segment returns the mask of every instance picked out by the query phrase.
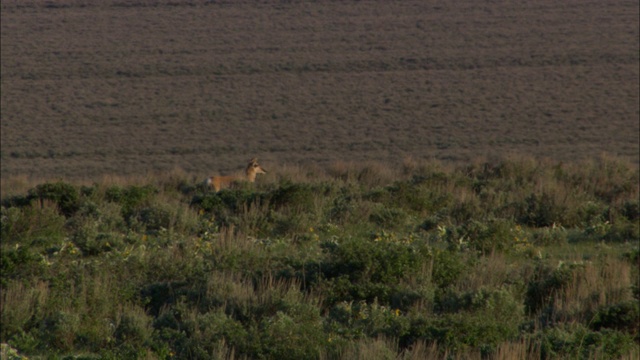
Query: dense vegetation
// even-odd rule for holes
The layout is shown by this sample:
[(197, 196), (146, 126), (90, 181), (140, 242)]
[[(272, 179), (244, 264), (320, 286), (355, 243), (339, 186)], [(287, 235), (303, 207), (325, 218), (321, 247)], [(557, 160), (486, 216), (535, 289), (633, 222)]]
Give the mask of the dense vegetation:
[(279, 168), (257, 182), (214, 193), (182, 173), (146, 181), (106, 181), (89, 185), (55, 182), (37, 184), (24, 191), (2, 189), (2, 285), (1, 332), (3, 358), (98, 359), (200, 359), (223, 358), (285, 359), (502, 358), (631, 358), (639, 356), (639, 212), (638, 169), (610, 158), (574, 166), (517, 158), (493, 163), (481, 162), (454, 168), (435, 163), (406, 162), (400, 166), (337, 164), (325, 168)]

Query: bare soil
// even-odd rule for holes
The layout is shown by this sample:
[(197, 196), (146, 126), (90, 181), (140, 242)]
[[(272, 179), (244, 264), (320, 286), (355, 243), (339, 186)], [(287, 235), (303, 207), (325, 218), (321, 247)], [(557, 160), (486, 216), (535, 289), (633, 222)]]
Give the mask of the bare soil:
[(406, 158), (466, 161), (474, 158), (523, 154), (566, 161), (584, 160), (606, 153), (639, 162), (639, 2), (626, 0), (456, 1), (388, 0), (352, 1), (251, 1), (1, 0), (1, 176), (96, 178), (108, 174), (127, 175), (168, 171), (177, 167), (194, 174), (213, 174), (241, 169), (249, 158), (258, 157), (263, 165), (310, 162), (361, 161), (399, 162)]

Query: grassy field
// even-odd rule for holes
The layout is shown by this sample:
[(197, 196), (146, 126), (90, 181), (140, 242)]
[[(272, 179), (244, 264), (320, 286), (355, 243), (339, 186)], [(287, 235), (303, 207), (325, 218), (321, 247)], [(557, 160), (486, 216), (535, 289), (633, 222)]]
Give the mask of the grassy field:
[(1, 0), (1, 177), (24, 176), (39, 179), (72, 178), (97, 179), (105, 175), (139, 175), (168, 172), (177, 168), (202, 176), (219, 171), (234, 170), (257, 155), (266, 164), (325, 164), (341, 161), (398, 163), (407, 158), (468, 162), (484, 155), (525, 154), (565, 161), (591, 159), (605, 153), (639, 163), (639, 53), (638, 4), (634, 1), (538, 1), (530, 3), (503, 1), (480, 3), (476, 1), (262, 1), (169, 1)]
[[(0, 339), (2, 359), (520, 359), (637, 359), (640, 355), (640, 172), (639, 6), (637, 1), (371, 1), (0, 0), (0, 188), (1, 208)], [(201, 186), (205, 176), (237, 171), (253, 156), (269, 171), (254, 184), (244, 184), (216, 193)]]
[(280, 168), (255, 183), (213, 193), (179, 173), (136, 181), (117, 179), (83, 186), (60, 182), (41, 183), (27, 189), (12, 187), (2, 199), (1, 338), (3, 359), (185, 359), (636, 359), (640, 355), (639, 254), (640, 223), (638, 171), (624, 162), (609, 158), (569, 166), (523, 158), (492, 164), (480, 162), (457, 167), (434, 162), (406, 162), (395, 167), (386, 165)]

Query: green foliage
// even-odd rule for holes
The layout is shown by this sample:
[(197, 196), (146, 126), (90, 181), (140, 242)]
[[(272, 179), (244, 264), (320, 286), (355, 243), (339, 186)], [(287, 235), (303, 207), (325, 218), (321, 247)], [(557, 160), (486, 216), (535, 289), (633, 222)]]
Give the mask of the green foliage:
[(540, 344), (542, 358), (546, 359), (555, 358), (572, 358), (589, 359), (593, 358), (612, 359), (618, 359), (637, 350), (638, 346), (631, 335), (618, 331), (606, 329), (598, 332), (592, 331), (581, 325), (552, 328), (539, 334), (537, 340)]
[(556, 295), (564, 288), (569, 285), (573, 277), (574, 271), (580, 265), (566, 264), (562, 264), (555, 269), (543, 263), (536, 264), (535, 274), (527, 286), (525, 302), (528, 313), (535, 313), (543, 309), (551, 306)]
[(383, 204), (388, 207), (400, 208), (419, 213), (430, 212), (436, 212), (450, 204), (452, 199), (451, 195), (437, 190), (437, 186), (446, 183), (447, 179), (442, 179), (435, 175), (430, 176), (415, 176), (409, 181), (399, 181), (381, 191), (377, 191), (367, 194), (367, 198), (374, 200)]
[(535, 229), (532, 233), (533, 237), (533, 241), (535, 244), (544, 246), (561, 245), (566, 244), (569, 235), (567, 230), (561, 226), (553, 226), (549, 227)]
[(629, 301), (606, 306), (598, 310), (593, 319), (590, 327), (594, 330), (598, 331), (604, 328), (613, 329), (625, 332), (635, 336), (636, 340), (639, 340), (640, 330), (637, 325), (640, 324), (640, 304), (636, 301)]
[(196, 194), (191, 200), (191, 205), (197, 207), (203, 211), (213, 215), (216, 223), (219, 227), (228, 227), (232, 225), (237, 225), (241, 222), (239, 218), (243, 213), (246, 208), (260, 199), (260, 195), (247, 188), (235, 188), (233, 189), (224, 189), (216, 193), (211, 191), (201, 194)]
[(376, 300), (371, 303), (363, 301), (343, 301), (335, 305), (330, 311), (325, 326), (328, 331), (333, 334), (337, 334), (346, 339), (357, 339), (365, 337), (375, 338), (383, 335), (392, 338), (399, 338), (404, 336), (408, 333), (410, 325), (409, 319), (399, 309), (381, 305)]
[(0, 269), (2, 273), (2, 280), (0, 283), (5, 287), (8, 279), (17, 278), (24, 276), (36, 276), (44, 271), (44, 265), (42, 261), (42, 256), (32, 249), (26, 246), (18, 246), (14, 248), (4, 249), (0, 254)]
[(558, 202), (554, 197), (547, 193), (543, 193), (540, 195), (533, 193), (527, 197), (522, 205), (520, 212), (519, 222), (524, 225), (536, 227), (548, 227), (557, 223), (559, 224), (563, 224), (565, 219), (565, 215), (567, 211), (566, 207), (558, 203)]
[(64, 183), (37, 185), (26, 195), (3, 198), (1, 211), (2, 329), (0, 340), (17, 353), (28, 357), (131, 359), (137, 358), (188, 359), (232, 358), (295, 359), (373, 357), (487, 356), (503, 355), (506, 344), (520, 344), (546, 358), (618, 358), (638, 351), (638, 259), (637, 190), (625, 184), (630, 178), (619, 170), (607, 174), (607, 180), (591, 180), (597, 173), (524, 163), (505, 162), (497, 165), (480, 165), (443, 172), (426, 168), (383, 182), (380, 168), (350, 172), (347, 177), (235, 187), (215, 193), (179, 179), (152, 185), (87, 186), (73, 187)]
[(4, 207), (0, 209), (0, 233), (4, 244), (28, 244), (31, 242), (36, 242), (44, 246), (50, 245), (64, 237), (65, 216), (59, 214), (57, 210), (49, 206), (41, 208), (34, 206), (27, 206), (25, 207)]
[(123, 216), (128, 220), (133, 214), (137, 210), (150, 202), (151, 198), (159, 191), (152, 185), (138, 186), (133, 185), (133, 186), (124, 187), (114, 186), (110, 187), (105, 190), (105, 196), (106, 200), (112, 202), (120, 204), (122, 207)]
[(398, 229), (403, 227), (407, 222), (408, 218), (408, 214), (401, 209), (395, 208), (390, 208), (382, 206), (378, 206), (372, 213), (369, 217), (369, 221), (375, 224), (381, 228), (388, 229)]
[(299, 304), (289, 309), (285, 312), (279, 311), (273, 316), (263, 319), (259, 325), (262, 346), (268, 358), (297, 359), (312, 359), (317, 358), (320, 351), (324, 346), (326, 342), (326, 338), (322, 326), (322, 320), (317, 308), (303, 304)]
[(13, 360), (26, 360), (29, 359), (25, 356), (20, 355), (18, 351), (10, 346), (10, 345), (3, 343), (2, 342), (2, 347), (0, 348), (0, 352), (2, 359)]
[(407, 244), (376, 237), (372, 242), (360, 239), (334, 243), (325, 243), (324, 248), (328, 256), (326, 263), (322, 265), (325, 276), (331, 278), (338, 276), (348, 276), (351, 282), (392, 283), (416, 271), (420, 260), (420, 253), (413, 247)]
[(484, 303), (476, 304), (480, 308), (475, 312), (465, 311), (445, 314), (433, 317), (419, 317), (413, 320), (409, 331), (406, 336), (405, 342), (411, 342), (418, 338), (444, 345), (452, 351), (462, 351), (470, 347), (480, 349), (485, 356), (494, 352), (498, 344), (514, 339), (519, 336), (519, 320), (523, 317), (519, 306), (509, 295), (493, 294)]
[(466, 268), (463, 258), (456, 252), (452, 251), (436, 251), (433, 262), (433, 271), (432, 269), (433, 282), (440, 288), (445, 288), (454, 284), (460, 277)]
[(636, 221), (640, 220), (640, 201), (638, 200), (626, 200), (623, 205), (622, 208), (621, 212), (624, 217), (625, 217), (630, 221)]
[(54, 202), (65, 216), (71, 216), (78, 208), (78, 202), (79, 194), (77, 189), (71, 185), (60, 181), (56, 183), (47, 183), (36, 186), (34, 189), (29, 190), (28, 195), (30, 199), (38, 200), (42, 205), (45, 200), (47, 200)]
[(338, 191), (338, 192), (331, 201), (331, 206), (327, 206), (326, 215), (327, 219), (332, 223), (340, 224), (344, 224), (356, 218), (356, 211), (357, 205), (361, 196), (357, 190), (350, 186), (343, 186)]
[(315, 198), (324, 192), (321, 186), (313, 186), (309, 184), (293, 183), (286, 181), (278, 186), (275, 190), (268, 194), (268, 198), (271, 204), (277, 208), (280, 208), (286, 206), (294, 208), (298, 211), (308, 212), (314, 210), (315, 206)]
[(472, 220), (465, 223), (460, 230), (463, 238), (467, 241), (470, 248), (483, 252), (487, 252), (495, 250), (500, 251), (510, 249), (514, 242), (510, 230), (514, 225), (508, 221), (496, 219), (485, 221)]
[(139, 347), (144, 345), (148, 340), (149, 332), (149, 319), (144, 313), (142, 314), (123, 314), (120, 318), (119, 322), (113, 334), (116, 344), (122, 344), (126, 343), (139, 346)]

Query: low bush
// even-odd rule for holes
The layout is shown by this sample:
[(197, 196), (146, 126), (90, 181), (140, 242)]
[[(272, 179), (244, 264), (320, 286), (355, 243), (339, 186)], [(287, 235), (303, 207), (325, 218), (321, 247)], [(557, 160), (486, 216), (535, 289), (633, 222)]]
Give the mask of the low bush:
[(551, 307), (555, 296), (559, 295), (560, 291), (569, 285), (573, 277), (573, 270), (580, 265), (572, 265), (562, 264), (556, 268), (554, 268), (547, 264), (540, 262), (536, 266), (534, 275), (527, 285), (525, 304), (528, 314), (534, 314), (548, 307)]
[(432, 269), (432, 282), (440, 288), (446, 288), (455, 284), (464, 272), (468, 269), (463, 257), (453, 251), (442, 251), (436, 250), (434, 254)]
[(128, 221), (134, 212), (140, 208), (149, 204), (151, 200), (158, 192), (155, 186), (149, 185), (140, 186), (134, 185), (125, 187), (111, 186), (105, 190), (105, 198), (107, 201), (116, 203), (121, 205), (123, 217)]
[(394, 283), (406, 276), (409, 276), (417, 270), (421, 260), (421, 255), (418, 249), (410, 245), (388, 239), (375, 237), (373, 240), (359, 239), (347, 240), (328, 243), (323, 245), (328, 257), (322, 267), (325, 277), (332, 278), (343, 276), (347, 276), (351, 282), (380, 283)]
[(553, 196), (548, 193), (537, 194), (533, 193), (526, 197), (524, 201), (520, 206), (518, 221), (523, 225), (535, 227), (549, 227), (555, 224), (565, 224), (565, 217), (568, 209), (563, 205), (558, 203), (558, 200)]
[(494, 353), (498, 344), (516, 339), (520, 336), (519, 323), (506, 321), (502, 319), (497, 319), (488, 314), (481, 313), (477, 314), (464, 312), (440, 315), (428, 318), (420, 317), (413, 320), (406, 336), (401, 342), (407, 344), (411, 344), (418, 340), (434, 343), (444, 346), (453, 353), (464, 353), (470, 348), (475, 348), (480, 350), (485, 357)]
[(31, 245), (32, 242), (36, 242), (44, 247), (53, 245), (65, 237), (65, 229), (66, 219), (63, 215), (59, 214), (56, 208), (51, 206), (40, 207), (33, 205), (24, 207), (12, 207), (0, 209), (0, 235), (4, 244), (21, 245)]
[(78, 208), (79, 193), (75, 186), (62, 182), (58, 182), (56, 183), (47, 183), (39, 185), (29, 191), (28, 194), (29, 198), (39, 201), (42, 207), (46, 199), (56, 204), (62, 213), (63, 214), (68, 217), (72, 215)]
[(589, 359), (593, 358), (606, 359), (618, 359), (623, 356), (635, 353), (638, 354), (638, 346), (631, 335), (619, 331), (606, 329), (598, 332), (592, 331), (581, 325), (569, 325), (551, 328), (541, 333), (536, 336), (536, 342), (540, 344), (541, 357), (544, 359), (565, 358), (580, 358)]
[(374, 224), (378, 227), (384, 229), (392, 230), (397, 229), (401, 229), (406, 226), (409, 219), (409, 215), (401, 209), (395, 208), (389, 208), (382, 206), (377, 206), (373, 211), (369, 217), (369, 221)]
[(318, 185), (295, 183), (285, 181), (269, 193), (266, 196), (271, 206), (275, 207), (276, 210), (285, 207), (289, 207), (301, 212), (312, 212), (315, 208), (315, 198), (322, 195), (329, 189)]
[(382, 168), (343, 169), (334, 177), (315, 174), (305, 179), (303, 173), (271, 183), (247, 184), (215, 193), (185, 179), (161, 179), (153, 184), (134, 184), (74, 186), (62, 182), (36, 185), (25, 193), (1, 199), (1, 340), (6, 350), (32, 358), (132, 359), (137, 358), (180, 359), (230, 358), (291, 359), (482, 357), (522, 358), (528, 354), (537, 358), (618, 358), (640, 354), (637, 324), (639, 316), (637, 177), (615, 166), (613, 171), (598, 165), (574, 168), (531, 161), (506, 161), (444, 170), (435, 166), (413, 166), (397, 172)]
[(590, 324), (590, 328), (596, 331), (598, 331), (604, 328), (618, 330), (633, 335), (636, 341), (640, 341), (640, 331), (639, 327), (640, 321), (640, 305), (637, 301), (633, 300), (602, 307), (595, 314)]

